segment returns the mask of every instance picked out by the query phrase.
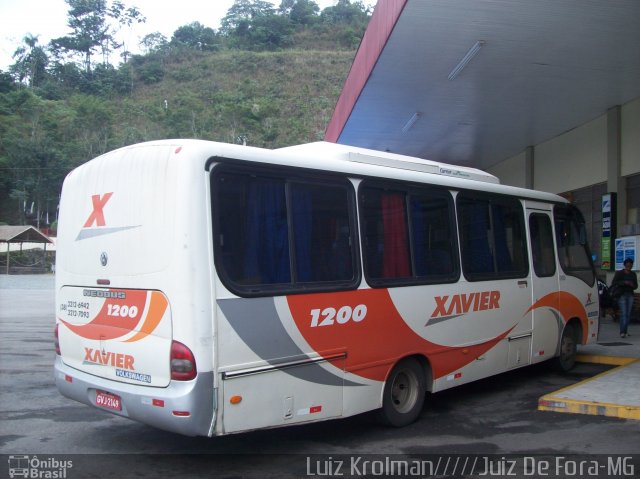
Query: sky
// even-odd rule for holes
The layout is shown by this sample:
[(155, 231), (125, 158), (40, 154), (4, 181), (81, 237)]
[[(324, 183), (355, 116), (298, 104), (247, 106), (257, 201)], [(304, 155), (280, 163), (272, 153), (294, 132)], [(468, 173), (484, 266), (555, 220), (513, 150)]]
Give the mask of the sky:
[[(8, 66), (14, 63), (12, 56), (15, 51), (22, 43), (22, 39), (26, 34), (39, 35), (38, 45), (46, 45), (52, 39), (67, 35), (71, 32), (67, 25), (67, 12), (69, 8), (64, 0), (0, 0), (0, 69), (7, 71)], [(133, 52), (138, 52), (138, 41), (148, 33), (160, 32), (169, 39), (178, 27), (197, 21), (206, 26), (218, 29), (221, 20), (235, 0), (181, 0), (174, 2), (159, 0), (122, 0), (126, 6), (136, 6), (147, 19), (145, 23), (134, 26), (123, 40), (130, 45), (128, 49)], [(315, 0), (321, 10), (335, 4), (338, 0)], [(365, 5), (375, 6), (376, 0), (365, 0)], [(281, 0), (271, 0), (277, 7)]]

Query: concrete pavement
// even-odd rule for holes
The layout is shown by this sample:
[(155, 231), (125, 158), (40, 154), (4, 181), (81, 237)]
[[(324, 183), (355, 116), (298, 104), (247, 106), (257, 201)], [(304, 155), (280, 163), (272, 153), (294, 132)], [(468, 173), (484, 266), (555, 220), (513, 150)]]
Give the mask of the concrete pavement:
[(628, 419), (640, 420), (640, 323), (631, 323), (629, 330), (630, 336), (621, 339), (619, 332), (619, 324), (609, 316), (600, 319), (599, 335), (597, 343), (579, 347), (577, 361), (612, 365), (614, 368), (587, 380), (541, 397), (538, 402), (538, 410), (581, 414), (598, 415)]

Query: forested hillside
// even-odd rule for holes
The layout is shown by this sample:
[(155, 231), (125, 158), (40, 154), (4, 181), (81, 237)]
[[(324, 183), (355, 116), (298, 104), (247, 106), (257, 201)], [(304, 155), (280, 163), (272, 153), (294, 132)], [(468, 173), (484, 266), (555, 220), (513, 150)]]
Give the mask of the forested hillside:
[[(72, 168), (107, 151), (133, 143), (164, 138), (196, 138), (274, 148), (321, 139), (340, 92), (370, 15), (361, 2), (345, 0), (321, 11), (314, 0), (283, 0), (278, 8), (263, 0), (236, 0), (217, 31), (197, 22), (177, 28), (170, 40), (158, 33), (145, 36), (141, 43), (147, 53), (133, 56), (117, 43), (115, 31), (144, 20), (144, 13), (114, 0), (67, 0), (70, 35), (39, 46), (37, 37), (27, 35), (21, 45), (16, 45), (15, 63), (6, 71), (0, 71), (0, 223), (54, 227), (62, 180)], [(116, 66), (112, 58), (121, 58)]]

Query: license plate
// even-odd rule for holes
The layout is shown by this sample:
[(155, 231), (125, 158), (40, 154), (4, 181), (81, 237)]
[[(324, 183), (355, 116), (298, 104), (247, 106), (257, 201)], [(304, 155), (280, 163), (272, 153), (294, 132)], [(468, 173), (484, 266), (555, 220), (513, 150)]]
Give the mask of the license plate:
[(96, 405), (110, 409), (118, 411), (122, 410), (121, 402), (121, 398), (117, 395), (102, 391), (97, 390), (96, 393)]

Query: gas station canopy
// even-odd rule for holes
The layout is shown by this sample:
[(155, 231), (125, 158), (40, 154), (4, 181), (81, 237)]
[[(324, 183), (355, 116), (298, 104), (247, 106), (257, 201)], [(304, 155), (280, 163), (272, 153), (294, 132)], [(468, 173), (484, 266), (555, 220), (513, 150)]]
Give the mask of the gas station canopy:
[(325, 136), (326, 141), (414, 156), (437, 161), (486, 169), (497, 163), (599, 117), (612, 107), (624, 104), (640, 96), (640, 0), (379, 0), (355, 59)]

